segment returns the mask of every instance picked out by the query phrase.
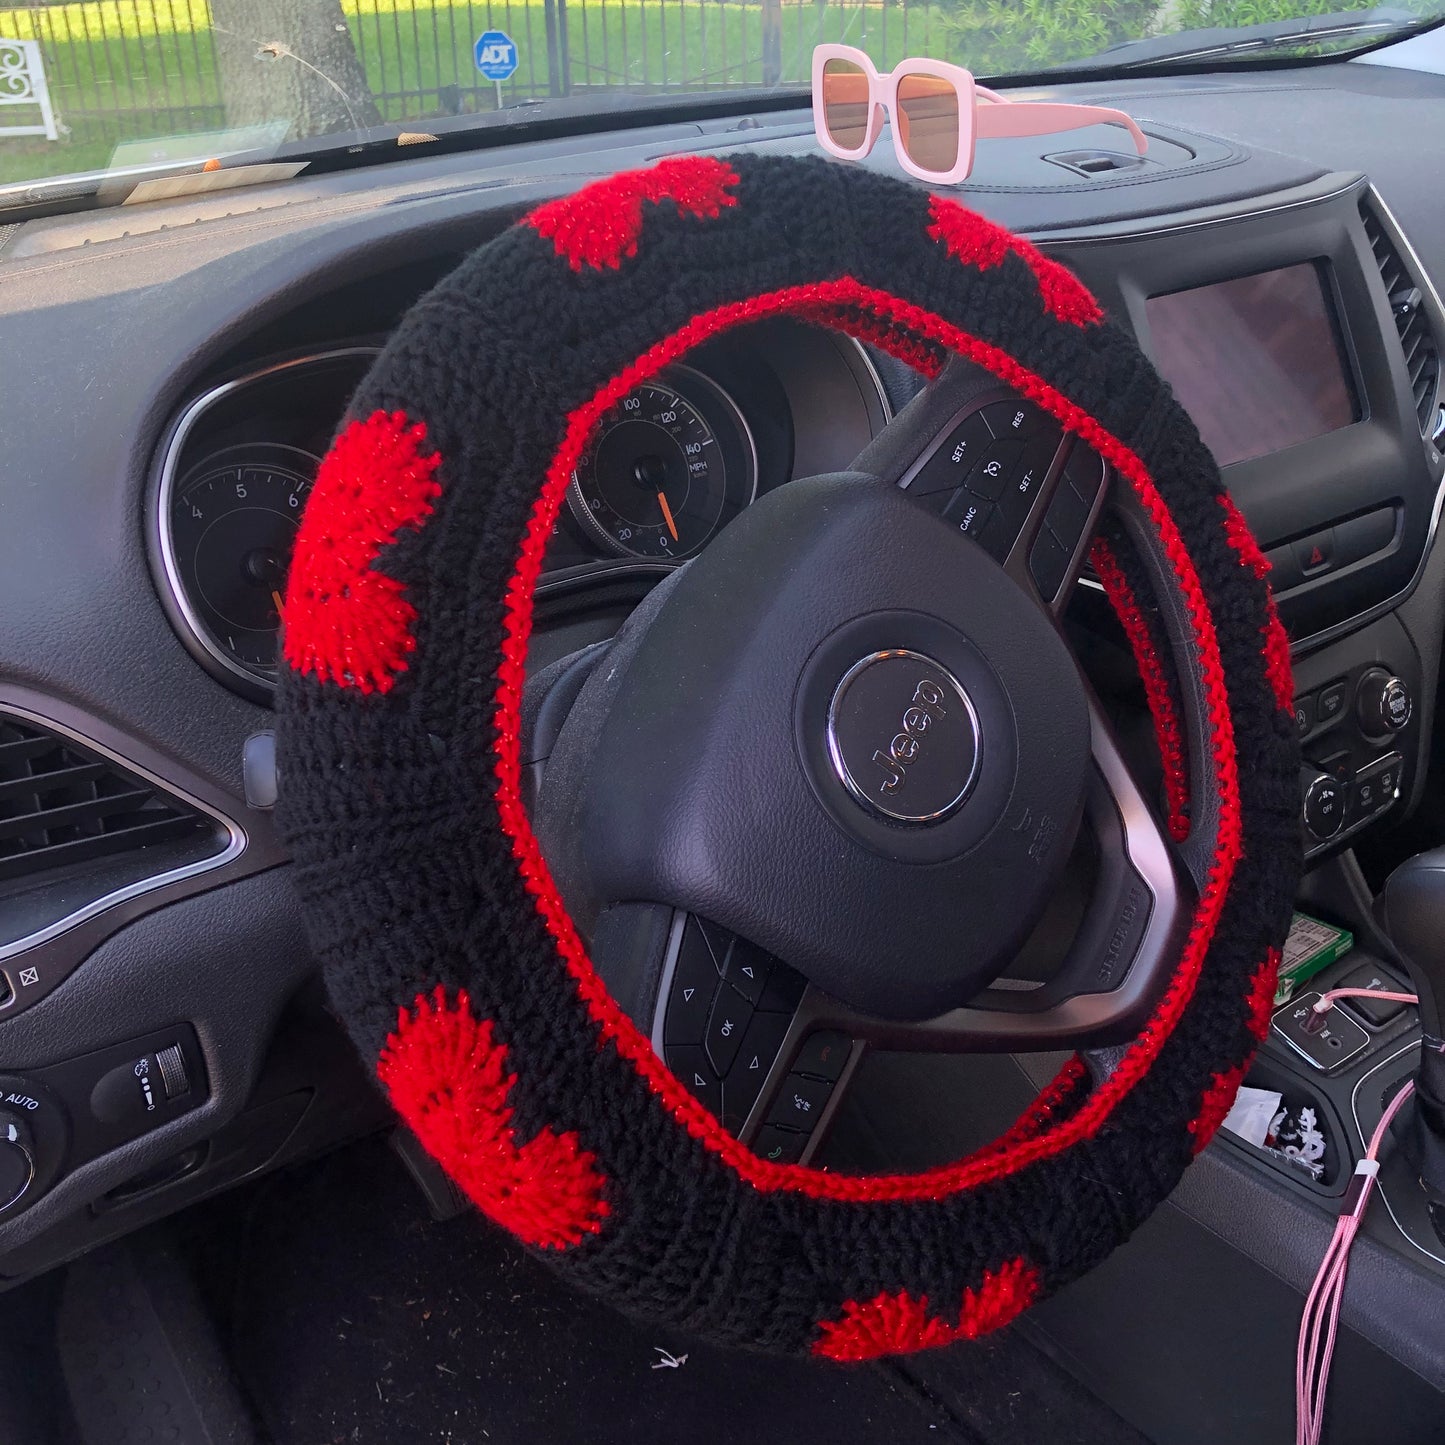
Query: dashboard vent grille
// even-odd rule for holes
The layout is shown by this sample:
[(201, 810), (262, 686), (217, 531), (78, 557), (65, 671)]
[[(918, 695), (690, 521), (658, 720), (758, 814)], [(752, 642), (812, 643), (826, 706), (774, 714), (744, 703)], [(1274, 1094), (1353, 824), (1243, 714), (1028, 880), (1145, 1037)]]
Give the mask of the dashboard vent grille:
[(127, 853), (158, 843), (213, 834), (214, 822), (105, 758), (67, 739), (12, 715), (0, 714), (0, 884), (64, 866)]
[(1361, 217), (1388, 297), (1403, 350), (1421, 434), (1428, 437), (1435, 429), (1441, 369), (1440, 351), (1423, 304), (1423, 293), (1378, 217), (1368, 205), (1361, 204)]

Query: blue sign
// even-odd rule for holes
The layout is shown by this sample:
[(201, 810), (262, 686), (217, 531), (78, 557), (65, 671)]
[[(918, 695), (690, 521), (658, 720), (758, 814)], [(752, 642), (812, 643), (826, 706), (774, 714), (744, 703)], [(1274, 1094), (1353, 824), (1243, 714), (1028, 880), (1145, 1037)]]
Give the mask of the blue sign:
[(486, 79), (500, 83), (510, 78), (518, 68), (517, 48), (515, 43), (504, 31), (490, 30), (481, 35), (475, 45), (475, 65)]

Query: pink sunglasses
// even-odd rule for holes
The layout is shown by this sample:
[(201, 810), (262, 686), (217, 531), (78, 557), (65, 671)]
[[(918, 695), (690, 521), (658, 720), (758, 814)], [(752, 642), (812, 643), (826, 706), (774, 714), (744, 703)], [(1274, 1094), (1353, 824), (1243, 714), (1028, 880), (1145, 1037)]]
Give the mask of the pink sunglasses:
[(1149, 141), (1134, 121), (1120, 110), (1092, 105), (1013, 101), (977, 84), (970, 70), (927, 58), (906, 58), (887, 75), (880, 75), (868, 55), (852, 47), (826, 43), (814, 48), (812, 70), (813, 109), (817, 139), (825, 151), (842, 159), (858, 160), (870, 153), (882, 130), (885, 112), (892, 116), (894, 148), (901, 168), (918, 179), (945, 184), (959, 183), (971, 173), (977, 138), (1019, 137), (1060, 132), (1103, 123), (1119, 124), (1129, 131), (1138, 154), (1146, 153)]

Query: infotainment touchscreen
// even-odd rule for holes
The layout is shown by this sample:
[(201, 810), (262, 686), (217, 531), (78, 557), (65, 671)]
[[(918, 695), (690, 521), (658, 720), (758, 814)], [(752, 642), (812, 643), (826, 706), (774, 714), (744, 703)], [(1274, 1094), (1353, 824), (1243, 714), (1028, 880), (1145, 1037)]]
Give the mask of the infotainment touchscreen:
[(1310, 262), (1148, 299), (1147, 316), (1154, 360), (1191, 416), (1221, 466), (1265, 455), (1345, 426), (1359, 418), (1359, 411), (1319, 269)]

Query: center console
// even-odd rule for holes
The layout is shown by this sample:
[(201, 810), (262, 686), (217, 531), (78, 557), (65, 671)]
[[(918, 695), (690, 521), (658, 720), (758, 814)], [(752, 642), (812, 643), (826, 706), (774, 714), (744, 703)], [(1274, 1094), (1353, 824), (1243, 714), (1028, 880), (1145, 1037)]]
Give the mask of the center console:
[[(1197, 1385), (1195, 1353), (1231, 1351), (1241, 1361), (1226, 1409), (1240, 1439), (1280, 1439), (1289, 1431), (1287, 1379), (1302, 1305), (1361, 1157), (1390, 1100), (1421, 1065), (1421, 1013), (1412, 1005), (1351, 999), (1322, 1016), (1309, 1007), (1328, 988), (1414, 993), (1418, 985), (1383, 927), (1356, 851), (1378, 846), (1421, 798), (1428, 764), (1441, 641), (1441, 564), (1431, 556), (1442, 496), (1441, 350), (1445, 321), (1434, 287), (1383, 200), (1363, 179), (1334, 176), (1249, 213), (1219, 207), (1144, 235), (1080, 234), (1058, 247), (1116, 316), (1125, 317), (1193, 416), (1268, 558), (1272, 590), (1292, 644), (1295, 725), (1301, 742), (1300, 823), (1306, 864), (1298, 909), (1354, 933), (1354, 946), (1277, 1008), (1246, 1083), (1278, 1094), (1295, 1118), (1307, 1109), (1325, 1148), (1319, 1176), (1222, 1129), (1170, 1202), (1120, 1257), (1035, 1315), (1037, 1338), (1138, 1425), (1173, 1442), (1220, 1438), (1218, 1411), (1193, 1434), (1172, 1403)], [(1399, 1422), (1444, 1419), (1445, 1358), (1436, 1324), (1445, 1282), (1445, 1228), (1394, 1134), (1385, 1142), (1377, 1190), (1354, 1250), (1331, 1407), (1338, 1439), (1430, 1438)], [(1395, 1415), (1378, 1435), (1353, 1404), (1388, 1377)], [(1106, 1353), (1111, 1323), (1141, 1343), (1125, 1372)]]

